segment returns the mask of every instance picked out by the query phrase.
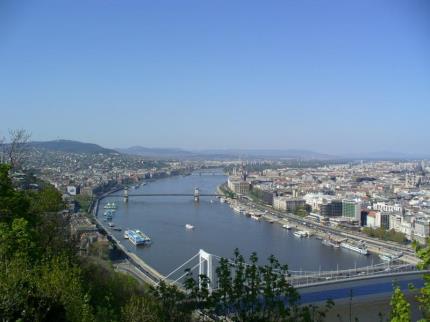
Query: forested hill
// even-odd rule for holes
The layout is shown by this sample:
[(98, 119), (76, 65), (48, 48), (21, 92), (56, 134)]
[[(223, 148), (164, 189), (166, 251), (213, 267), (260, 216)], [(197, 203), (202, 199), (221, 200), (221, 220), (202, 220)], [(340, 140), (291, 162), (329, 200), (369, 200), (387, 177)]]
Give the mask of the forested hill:
[(38, 149), (43, 149), (47, 150), (74, 153), (107, 154), (118, 154), (118, 152), (114, 150), (105, 148), (99, 145), (91, 143), (86, 143), (77, 141), (69, 140), (55, 140), (51, 141), (34, 141), (29, 143), (29, 146)]

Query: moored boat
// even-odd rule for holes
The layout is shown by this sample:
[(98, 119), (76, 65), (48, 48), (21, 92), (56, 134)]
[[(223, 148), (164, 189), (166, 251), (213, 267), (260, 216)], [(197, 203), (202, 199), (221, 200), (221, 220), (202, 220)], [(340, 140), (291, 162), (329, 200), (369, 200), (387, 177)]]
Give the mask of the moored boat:
[(295, 231), (294, 234), (295, 236), (300, 238), (307, 237), (307, 232), (303, 231), (298, 230), (300, 231)]
[(322, 240), (322, 244), (324, 244), (324, 245), (336, 248), (339, 248), (340, 247), (340, 243), (337, 241), (331, 238), (326, 238)]
[(394, 261), (400, 258), (402, 256), (401, 252), (400, 254), (396, 254), (382, 253), (383, 254), (379, 254), (379, 258), (385, 261), (392, 262), (390, 261)]
[(354, 251), (363, 255), (368, 255), (369, 253), (367, 247), (365, 243), (361, 241), (359, 243), (355, 244), (345, 241), (344, 241), (340, 243), (340, 247)]
[(110, 203), (108, 202), (104, 207), (104, 209), (116, 209), (117, 207), (115, 203), (115, 202)]
[(252, 219), (257, 220), (257, 221), (261, 219), (261, 215), (256, 214), (252, 214), (251, 217)]

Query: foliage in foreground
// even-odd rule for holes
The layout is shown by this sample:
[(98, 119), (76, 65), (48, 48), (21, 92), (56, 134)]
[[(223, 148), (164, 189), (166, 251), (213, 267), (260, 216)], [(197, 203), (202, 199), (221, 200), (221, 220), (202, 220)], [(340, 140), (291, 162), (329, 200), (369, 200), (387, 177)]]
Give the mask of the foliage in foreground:
[[(395, 286), (390, 304), (391, 306), (391, 321), (396, 322), (406, 322), (411, 321), (411, 315), (410, 304), (406, 299), (399, 287)], [(423, 287), (417, 290), (412, 285), (410, 289), (417, 291), (415, 299), (418, 304), (423, 319), (419, 321), (430, 321), (430, 274), (426, 273), (424, 276), (424, 283)], [(414, 247), (418, 257), (422, 261), (417, 265), (420, 270), (430, 270), (430, 240), (428, 239), (425, 246), (421, 246), (414, 242)]]

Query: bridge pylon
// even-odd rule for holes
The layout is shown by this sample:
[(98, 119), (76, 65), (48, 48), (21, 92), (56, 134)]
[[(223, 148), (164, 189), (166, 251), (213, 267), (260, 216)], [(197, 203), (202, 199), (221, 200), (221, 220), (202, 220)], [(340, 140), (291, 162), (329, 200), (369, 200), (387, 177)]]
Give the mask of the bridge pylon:
[(200, 196), (200, 192), (198, 187), (196, 187), (194, 191), (194, 200), (195, 202), (199, 202)]
[[(208, 287), (209, 292), (212, 292), (213, 277), (212, 260), (212, 254), (208, 253), (200, 248), (199, 252), (199, 278), (200, 276), (201, 275), (205, 275), (209, 278), (209, 282)], [(199, 280), (199, 287), (202, 287), (201, 282), (200, 277)]]
[(124, 192), (124, 203), (128, 203), (129, 198), (128, 191), (128, 187), (125, 187)]

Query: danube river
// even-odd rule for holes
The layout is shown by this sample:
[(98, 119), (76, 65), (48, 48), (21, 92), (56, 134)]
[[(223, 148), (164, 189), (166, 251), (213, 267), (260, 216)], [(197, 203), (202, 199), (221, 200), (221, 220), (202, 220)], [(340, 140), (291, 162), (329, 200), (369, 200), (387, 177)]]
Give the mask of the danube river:
[[(317, 238), (296, 238), (291, 231), (287, 231), (277, 224), (254, 220), (243, 215), (235, 214), (228, 204), (222, 204), (216, 197), (201, 197), (200, 202), (195, 204), (192, 197), (179, 197), (153, 196), (151, 197), (130, 197), (128, 204), (124, 203), (121, 197), (111, 197), (103, 199), (100, 204), (99, 217), (103, 218), (103, 205), (114, 200), (118, 206), (112, 222), (123, 229), (139, 229), (152, 238), (152, 245), (143, 247), (135, 247), (128, 241), (123, 239), (123, 232), (113, 232), (129, 250), (133, 251), (147, 263), (163, 274), (167, 274), (198, 252), (201, 248), (210, 253), (225, 257), (231, 257), (236, 246), (247, 257), (255, 251), (262, 262), (273, 253), (281, 262), (289, 265), (290, 270), (332, 270), (358, 267), (380, 263), (379, 257), (373, 255), (365, 256), (346, 249), (336, 249), (324, 245)], [(193, 193), (195, 187), (199, 187), (201, 193), (215, 193), (218, 185), (226, 181), (226, 175), (193, 175), (187, 176), (176, 176), (158, 180), (136, 189), (130, 189), (128, 193)], [(185, 224), (195, 225), (195, 230), (186, 230)]]

